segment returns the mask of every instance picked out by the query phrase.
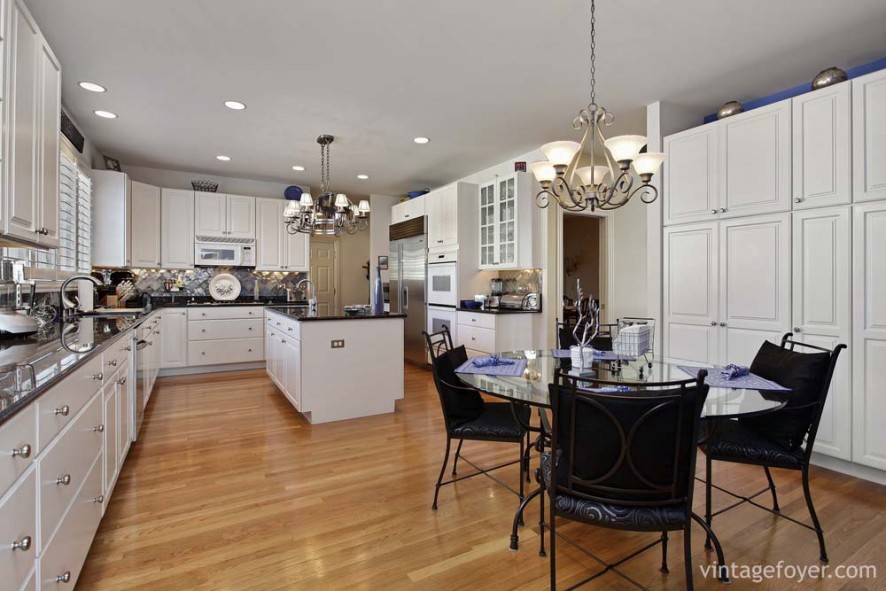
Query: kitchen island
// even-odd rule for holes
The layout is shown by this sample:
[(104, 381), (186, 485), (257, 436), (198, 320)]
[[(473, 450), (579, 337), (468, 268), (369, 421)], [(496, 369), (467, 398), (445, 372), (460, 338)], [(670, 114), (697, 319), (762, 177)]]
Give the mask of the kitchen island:
[(292, 405), (313, 424), (395, 412), (395, 401), (404, 397), (404, 315), (389, 314), (360, 316), (336, 316), (320, 315), (303, 306), (281, 306), (268, 306), (265, 310), (265, 354), (268, 374)]

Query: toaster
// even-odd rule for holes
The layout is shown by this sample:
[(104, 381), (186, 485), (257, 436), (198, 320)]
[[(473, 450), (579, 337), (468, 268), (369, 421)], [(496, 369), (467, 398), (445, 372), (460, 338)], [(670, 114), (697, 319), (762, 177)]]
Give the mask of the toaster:
[(499, 302), (499, 308), (502, 309), (532, 311), (541, 311), (541, 297), (539, 293), (535, 292), (524, 294), (506, 294), (501, 296)]

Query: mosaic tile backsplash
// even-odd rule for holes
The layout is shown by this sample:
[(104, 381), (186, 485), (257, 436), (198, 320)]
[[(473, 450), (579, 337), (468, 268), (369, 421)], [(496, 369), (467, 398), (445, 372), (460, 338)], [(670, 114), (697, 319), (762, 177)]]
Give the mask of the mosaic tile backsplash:
[[(208, 287), (210, 280), (218, 273), (228, 273), (234, 275), (241, 282), (241, 297), (249, 297), (253, 295), (255, 280), (259, 280), (259, 297), (286, 296), (286, 288), (293, 288), (302, 279), (307, 277), (307, 273), (288, 273), (255, 271), (242, 268), (214, 267), (199, 267), (192, 270), (162, 270), (132, 270), (135, 286), (140, 293), (161, 294), (166, 293), (163, 285), (164, 281), (182, 279), (184, 286), (178, 293), (189, 296), (209, 296)], [(101, 273), (102, 269), (94, 269), (94, 272)]]
[(541, 269), (521, 269), (519, 270), (506, 270), (498, 271), (497, 277), (504, 281), (504, 293), (518, 293), (523, 294), (535, 292), (540, 293), (542, 288), (542, 273)]

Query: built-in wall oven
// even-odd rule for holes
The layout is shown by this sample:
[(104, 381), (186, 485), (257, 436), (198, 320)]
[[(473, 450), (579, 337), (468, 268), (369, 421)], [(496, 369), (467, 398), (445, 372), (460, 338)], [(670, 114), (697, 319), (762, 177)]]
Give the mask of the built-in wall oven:
[(456, 251), (442, 253), (433, 253), (429, 255), (428, 264), (428, 306), (444, 306), (454, 308), (458, 306), (457, 281), (457, 258)]
[[(444, 326), (448, 328), (452, 337), (453, 343), (458, 343), (457, 332), (457, 312), (455, 307), (437, 306), (429, 305), (427, 308), (427, 330), (429, 334), (436, 333), (443, 330)], [(432, 360), (428, 359), (429, 364)]]

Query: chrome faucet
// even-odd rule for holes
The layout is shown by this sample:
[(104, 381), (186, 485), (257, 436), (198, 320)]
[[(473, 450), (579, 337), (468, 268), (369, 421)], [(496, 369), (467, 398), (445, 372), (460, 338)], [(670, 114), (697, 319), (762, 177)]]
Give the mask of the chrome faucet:
[(308, 297), (309, 311), (313, 313), (317, 313), (318, 304), (316, 294), (316, 287), (314, 283), (306, 278), (301, 280), (297, 283), (295, 288), (301, 290), (304, 284), (310, 287), (310, 294)]
[(79, 299), (75, 302), (69, 299), (66, 294), (66, 289), (71, 282), (79, 280), (89, 280), (98, 286), (103, 286), (102, 282), (90, 275), (82, 274), (70, 277), (63, 282), (60, 287), (60, 299), (63, 310), (63, 319), (74, 315), (79, 307)]

